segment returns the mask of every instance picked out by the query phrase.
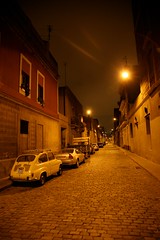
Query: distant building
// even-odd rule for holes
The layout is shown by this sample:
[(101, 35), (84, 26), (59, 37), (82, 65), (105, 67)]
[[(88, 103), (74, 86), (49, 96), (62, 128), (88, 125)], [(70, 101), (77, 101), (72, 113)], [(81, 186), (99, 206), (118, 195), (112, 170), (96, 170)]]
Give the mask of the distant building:
[(72, 144), (72, 141), (73, 137), (79, 137), (81, 136), (83, 131), (84, 131), (83, 117), (83, 107), (82, 105), (77, 98), (73, 93), (68, 86), (63, 86), (65, 87), (59, 87), (59, 111), (61, 118), (60, 118), (61, 138), (61, 147), (64, 147), (68, 145), (68, 144)]
[(0, 13), (0, 117), (0, 159), (13, 159), (19, 154), (27, 149), (44, 148), (50, 148), (56, 151), (60, 148), (60, 134), (59, 127), (58, 104), (58, 65), (56, 61), (49, 51), (47, 47), (33, 27), (30, 21), (15, 2), (6, 0), (1, 4)]
[(93, 143), (97, 143), (99, 140), (101, 136), (101, 132), (100, 132), (98, 127), (99, 123), (98, 119), (95, 119), (90, 116), (83, 116), (84, 131), (82, 132), (82, 136), (85, 137), (90, 137), (90, 142)]

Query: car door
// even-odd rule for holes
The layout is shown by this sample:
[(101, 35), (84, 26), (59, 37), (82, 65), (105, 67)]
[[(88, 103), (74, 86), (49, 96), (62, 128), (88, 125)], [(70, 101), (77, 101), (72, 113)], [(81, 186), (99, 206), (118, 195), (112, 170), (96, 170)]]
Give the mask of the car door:
[(42, 172), (46, 172), (48, 177), (50, 174), (50, 170), (48, 157), (46, 153), (42, 153), (44, 154), (41, 154), (38, 161), (39, 163), (39, 171)]
[(76, 153), (78, 157), (80, 162), (84, 161), (83, 160), (83, 156), (81, 152), (77, 149), (76, 148)]
[(48, 155), (50, 169), (50, 173), (51, 175), (57, 173), (59, 169), (59, 162), (55, 157), (53, 153), (54, 152), (49, 152)]

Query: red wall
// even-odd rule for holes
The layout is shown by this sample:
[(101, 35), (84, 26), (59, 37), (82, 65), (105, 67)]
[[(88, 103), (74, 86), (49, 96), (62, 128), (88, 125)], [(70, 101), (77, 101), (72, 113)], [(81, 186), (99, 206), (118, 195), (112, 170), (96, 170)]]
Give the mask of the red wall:
[[(54, 117), (58, 117), (57, 100), (57, 81), (49, 72), (46, 68), (33, 53), (32, 50), (26, 47), (27, 45), (22, 42), (9, 28), (2, 28), (1, 34), (0, 57), (0, 91), (11, 97), (15, 98), (15, 100), (22, 102), (35, 108)], [(22, 95), (19, 91), (19, 87), (20, 65), (20, 55), (22, 54), (30, 61), (32, 65), (31, 80), (31, 98)], [(37, 102), (37, 69), (45, 76), (45, 103), (44, 108)]]

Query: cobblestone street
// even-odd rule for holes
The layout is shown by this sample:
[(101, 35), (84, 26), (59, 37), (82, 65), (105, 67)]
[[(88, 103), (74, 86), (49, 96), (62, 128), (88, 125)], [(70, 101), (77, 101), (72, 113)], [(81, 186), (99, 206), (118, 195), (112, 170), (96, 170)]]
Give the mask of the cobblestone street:
[(79, 239), (92, 240), (116, 240), (120, 239), (145, 240), (160, 240), (160, 182), (139, 165), (128, 157), (117, 147), (109, 144), (95, 153), (83, 164), (77, 169), (65, 169), (61, 177), (52, 177), (43, 187), (13, 186), (0, 192), (0, 240), (7, 240), (34, 239), (41, 240)]

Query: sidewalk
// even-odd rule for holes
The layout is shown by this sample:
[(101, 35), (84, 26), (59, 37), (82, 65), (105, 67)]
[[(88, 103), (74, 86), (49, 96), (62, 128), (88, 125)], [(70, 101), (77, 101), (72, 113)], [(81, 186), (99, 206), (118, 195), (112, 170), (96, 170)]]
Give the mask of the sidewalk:
[(138, 164), (145, 169), (152, 175), (158, 179), (160, 182), (160, 164), (157, 164), (149, 160), (139, 156), (134, 153), (131, 152), (127, 150), (125, 150), (121, 148), (118, 148), (122, 151), (123, 151), (125, 155), (126, 155)]
[[(145, 169), (151, 174), (155, 177), (160, 181), (160, 164), (153, 163), (153, 162), (137, 155), (136, 154), (129, 151), (121, 148), (119, 147), (117, 148), (130, 158), (134, 161), (139, 165)], [(12, 181), (8, 178), (10, 177), (5, 177), (7, 178), (0, 179), (0, 191), (3, 190), (8, 187), (12, 185)]]
[(8, 187), (12, 185), (12, 181), (8, 178), (10, 177), (8, 177), (0, 179), (0, 191), (1, 191)]

